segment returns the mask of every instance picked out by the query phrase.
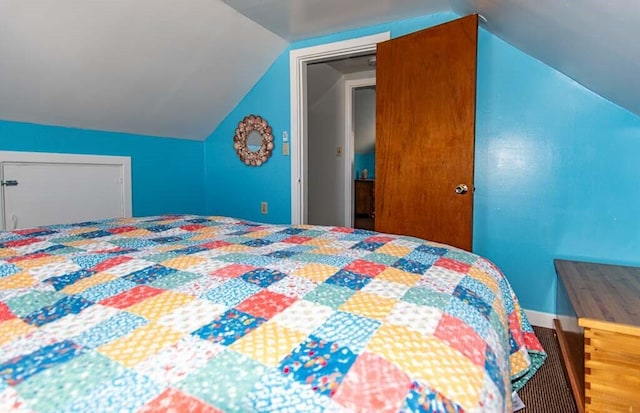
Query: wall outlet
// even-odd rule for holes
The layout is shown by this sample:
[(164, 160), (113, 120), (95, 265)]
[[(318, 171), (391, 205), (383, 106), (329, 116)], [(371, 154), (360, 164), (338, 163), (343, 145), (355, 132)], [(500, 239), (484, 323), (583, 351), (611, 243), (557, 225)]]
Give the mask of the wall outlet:
[(261, 214), (268, 214), (268, 203), (266, 201), (262, 201), (261, 204)]
[(284, 156), (288, 156), (289, 154), (289, 143), (287, 142), (283, 142), (282, 147), (282, 153)]
[(336, 155), (337, 157), (341, 157), (343, 153), (343, 148), (342, 146), (338, 146), (336, 150)]

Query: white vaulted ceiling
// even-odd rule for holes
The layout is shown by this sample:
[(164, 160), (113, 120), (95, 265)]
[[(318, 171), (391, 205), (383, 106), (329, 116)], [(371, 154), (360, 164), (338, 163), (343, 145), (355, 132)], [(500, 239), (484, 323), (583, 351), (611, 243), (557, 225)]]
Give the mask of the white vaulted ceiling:
[(486, 18), (484, 28), (539, 60), (555, 68), (604, 97), (640, 115), (640, 41), (640, 2), (624, 0), (192, 0), (0, 0), (0, 119), (179, 138), (205, 139), (284, 50), (288, 42), (354, 28), (446, 11), (462, 15), (478, 12)]

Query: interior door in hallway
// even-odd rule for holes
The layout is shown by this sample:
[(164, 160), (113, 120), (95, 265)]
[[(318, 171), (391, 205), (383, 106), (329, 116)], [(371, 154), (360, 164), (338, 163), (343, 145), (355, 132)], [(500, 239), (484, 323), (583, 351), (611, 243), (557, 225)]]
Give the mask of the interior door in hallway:
[(477, 34), (477, 15), (473, 15), (378, 44), (377, 53), (376, 150), (376, 231), (410, 235), (471, 250), (472, 244), (473, 192)]

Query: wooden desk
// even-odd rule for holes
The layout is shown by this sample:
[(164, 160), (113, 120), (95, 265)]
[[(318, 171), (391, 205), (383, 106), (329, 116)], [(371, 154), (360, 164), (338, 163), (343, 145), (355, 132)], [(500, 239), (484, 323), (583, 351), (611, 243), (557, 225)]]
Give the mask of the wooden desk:
[[(594, 412), (640, 412), (640, 268), (561, 260), (555, 260), (556, 271), (566, 291), (578, 319), (578, 325), (584, 329), (583, 350), (583, 369), (576, 365), (575, 355), (580, 353), (569, 348), (570, 340), (563, 330), (560, 322), (556, 320), (556, 328), (562, 353), (579, 411)], [(579, 376), (583, 370), (583, 378)]]

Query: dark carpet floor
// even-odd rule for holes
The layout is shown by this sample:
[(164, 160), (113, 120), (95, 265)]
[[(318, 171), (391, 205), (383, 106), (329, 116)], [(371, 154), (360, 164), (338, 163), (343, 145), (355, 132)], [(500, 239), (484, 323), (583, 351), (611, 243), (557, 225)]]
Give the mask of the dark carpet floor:
[(544, 364), (529, 382), (519, 391), (519, 395), (525, 404), (525, 408), (517, 412), (521, 413), (573, 413), (577, 412), (568, 382), (566, 381), (562, 365), (560, 352), (554, 330), (540, 327), (534, 327), (535, 332), (548, 356)]

